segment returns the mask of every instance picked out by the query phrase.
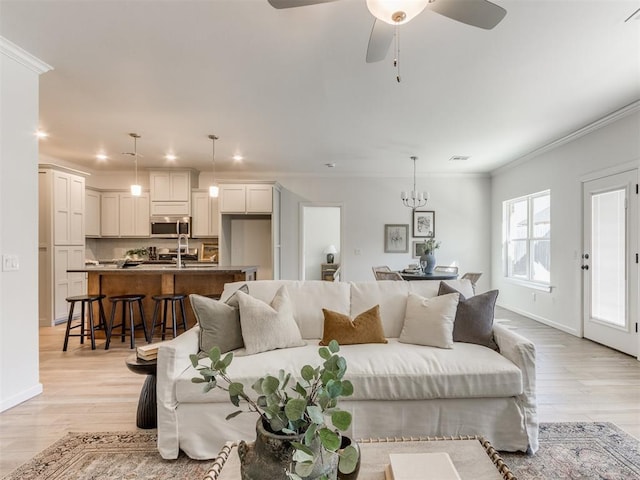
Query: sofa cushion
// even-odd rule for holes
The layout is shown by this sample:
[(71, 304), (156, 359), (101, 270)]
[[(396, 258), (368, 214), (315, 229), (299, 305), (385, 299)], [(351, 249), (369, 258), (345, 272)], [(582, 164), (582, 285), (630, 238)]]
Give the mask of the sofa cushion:
[(249, 294), (268, 303), (274, 296), (276, 292), (282, 285), (286, 285), (293, 309), (293, 315), (300, 329), (302, 337), (306, 339), (317, 339), (322, 336), (323, 328), (323, 317), (322, 308), (350, 315), (350, 284), (345, 282), (309, 281), (274, 280), (259, 280), (248, 282), (237, 282), (226, 284), (221, 299), (223, 300), (231, 296), (233, 292), (246, 283), (249, 288)]
[[(499, 348), (495, 342), (493, 336), (493, 325), (495, 305), (498, 294), (498, 290), (494, 290), (465, 299), (463, 295), (460, 296), (454, 324), (453, 337), (454, 341), (472, 343), (482, 345), (497, 351)], [(443, 282), (440, 287), (439, 292), (440, 295), (453, 293), (460, 293), (453, 288)]]
[(293, 316), (293, 312), (287, 291), (286, 286), (282, 286), (269, 304), (253, 297), (239, 290), (234, 295), (238, 298), (242, 335), (245, 347), (244, 353), (248, 355), (270, 350), (293, 347), (304, 345), (297, 325)]
[[(199, 347), (200, 351), (208, 352), (214, 346), (218, 346), (222, 353), (244, 347), (242, 336), (239, 315), (239, 308), (236, 294), (231, 296), (224, 302), (192, 293), (189, 297), (190, 303), (197, 321), (200, 327), (199, 336)], [(244, 283), (239, 290), (248, 293), (248, 288)]]
[(383, 280), (382, 281), (364, 282), (351, 282), (351, 305), (350, 316), (353, 318), (376, 305), (379, 305), (384, 334), (386, 338), (395, 338), (399, 337), (404, 321), (407, 295), (408, 295), (410, 282)]
[(399, 338), (400, 342), (444, 348), (453, 348), (453, 328), (459, 297), (458, 293), (428, 298), (426, 298), (409, 292), (407, 300), (406, 314), (402, 331)]
[[(340, 354), (347, 360), (347, 372), (345, 377), (354, 384), (354, 394), (348, 400), (415, 400), (441, 398), (455, 398), (508, 397), (521, 394), (523, 387), (522, 373), (516, 365), (498, 353), (482, 346), (468, 343), (454, 343), (452, 350), (401, 343), (396, 339), (389, 338), (387, 344), (362, 344), (341, 346)], [(250, 386), (267, 372), (276, 376), (281, 368), (299, 378), (302, 365), (318, 366), (321, 362), (316, 341), (313, 345), (310, 340), (306, 346), (290, 349), (269, 351), (246, 357), (235, 357), (227, 371), (232, 380), (243, 382), (246, 392), (256, 397)], [(204, 403), (215, 402), (228, 404), (230, 413), (237, 409), (229, 402), (228, 392), (217, 389), (203, 394), (202, 384), (192, 384), (191, 378), (197, 376), (196, 370), (190, 366), (175, 380), (177, 402)], [(201, 363), (206, 366), (207, 360), (203, 359)]]
[(378, 304), (370, 309), (362, 313), (352, 320), (346, 315), (323, 308), (324, 322), (323, 336), (319, 344), (322, 345), (328, 345), (331, 340), (335, 340), (341, 345), (369, 343), (387, 343), (382, 327)]

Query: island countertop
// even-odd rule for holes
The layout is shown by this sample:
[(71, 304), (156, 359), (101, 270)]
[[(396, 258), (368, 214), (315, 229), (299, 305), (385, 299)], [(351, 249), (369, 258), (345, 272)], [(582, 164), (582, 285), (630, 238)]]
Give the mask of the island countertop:
[[(143, 302), (146, 323), (150, 328), (154, 309), (153, 295), (165, 294), (187, 294), (186, 304), (187, 322), (189, 327), (195, 324), (195, 318), (188, 299), (188, 294), (198, 294), (215, 298), (219, 297), (223, 290), (226, 283), (241, 281), (252, 281), (256, 279), (257, 266), (221, 266), (214, 264), (209, 265), (195, 262), (178, 269), (177, 265), (155, 264), (140, 264), (132, 267), (118, 268), (116, 264), (87, 265), (83, 268), (66, 270), (71, 273), (87, 273), (87, 294), (102, 294), (108, 297), (117, 295), (136, 294), (141, 294), (145, 295)], [(105, 301), (106, 314), (110, 314), (110, 302)]]

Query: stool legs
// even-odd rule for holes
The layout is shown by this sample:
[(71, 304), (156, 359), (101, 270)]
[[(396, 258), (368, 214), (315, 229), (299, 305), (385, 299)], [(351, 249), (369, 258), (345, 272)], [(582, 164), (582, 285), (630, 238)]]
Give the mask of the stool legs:
[[(135, 349), (135, 326), (142, 326), (144, 333), (145, 341), (149, 342), (149, 335), (146, 324), (146, 320), (142, 303), (143, 295), (130, 295), (119, 297), (110, 297), (112, 305), (106, 344), (105, 345), (105, 350), (109, 349), (111, 338), (114, 328), (120, 327), (121, 342), (125, 342), (125, 337), (128, 329), (130, 338), (130, 348)], [(135, 325), (134, 308), (133, 303), (137, 303), (140, 317), (140, 324)], [(118, 309), (118, 303), (121, 303), (121, 323), (115, 326), (115, 317)]]
[[(84, 339), (88, 329), (90, 337), (92, 350), (96, 349), (95, 340), (95, 329), (103, 329), (108, 333), (102, 300), (105, 295), (80, 295), (82, 296), (68, 297), (67, 300), (70, 304), (69, 313), (67, 321), (63, 351), (67, 351), (69, 336), (80, 336), (80, 344), (84, 344)], [(76, 302), (80, 302), (81, 308), (79, 324), (72, 327), (73, 316)], [(99, 310), (99, 323), (97, 327), (94, 324), (95, 319), (93, 313), (94, 307), (93, 302), (97, 302)], [(71, 334), (70, 331), (75, 328), (80, 328), (80, 334)], [(85, 317), (87, 312), (88, 307), (88, 328), (85, 327)]]
[(180, 312), (182, 319), (182, 327), (185, 332), (187, 330), (186, 313), (184, 302), (184, 297), (179, 298), (168, 296), (157, 296), (159, 297), (154, 297), (155, 303), (151, 330), (150, 335), (149, 342), (153, 341), (153, 337), (158, 320), (159, 312), (162, 303), (162, 311), (160, 319), (161, 325), (161, 339), (164, 341), (166, 337), (167, 324), (169, 320), (168, 314), (169, 302), (171, 305), (171, 326), (174, 339), (177, 335), (177, 327), (178, 329), (177, 319), (176, 302), (180, 301)]

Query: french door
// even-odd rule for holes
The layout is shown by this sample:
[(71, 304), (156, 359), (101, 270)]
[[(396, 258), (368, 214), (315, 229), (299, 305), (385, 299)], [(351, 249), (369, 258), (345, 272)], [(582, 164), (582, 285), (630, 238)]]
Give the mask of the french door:
[(582, 257), (584, 313), (583, 324), (584, 337), (631, 355), (638, 357), (638, 266), (637, 262), (638, 242), (638, 203), (636, 191), (638, 179), (637, 169), (585, 182), (583, 188), (584, 233), (583, 237), (584, 249)]

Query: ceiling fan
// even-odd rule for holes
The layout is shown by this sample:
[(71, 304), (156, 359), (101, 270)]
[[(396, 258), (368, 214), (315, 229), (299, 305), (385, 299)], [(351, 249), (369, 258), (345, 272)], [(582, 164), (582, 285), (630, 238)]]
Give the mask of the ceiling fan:
[[(506, 15), (505, 9), (487, 0), (366, 0), (367, 7), (375, 18), (369, 41), (366, 58), (367, 64), (383, 60), (386, 56), (394, 36), (395, 27), (406, 23), (422, 12), (426, 8), (454, 20), (473, 26), (485, 29), (493, 29)], [(274, 8), (280, 9), (305, 6), (332, 2), (337, 0), (267, 0)]]

